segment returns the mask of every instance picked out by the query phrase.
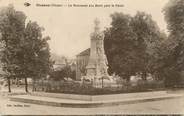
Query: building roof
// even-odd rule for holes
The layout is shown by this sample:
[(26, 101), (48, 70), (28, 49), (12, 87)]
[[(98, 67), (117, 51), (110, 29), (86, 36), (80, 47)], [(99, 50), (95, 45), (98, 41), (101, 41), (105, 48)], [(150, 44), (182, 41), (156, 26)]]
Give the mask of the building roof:
[(77, 56), (81, 56), (90, 55), (90, 48), (87, 49), (78, 54), (77, 55)]

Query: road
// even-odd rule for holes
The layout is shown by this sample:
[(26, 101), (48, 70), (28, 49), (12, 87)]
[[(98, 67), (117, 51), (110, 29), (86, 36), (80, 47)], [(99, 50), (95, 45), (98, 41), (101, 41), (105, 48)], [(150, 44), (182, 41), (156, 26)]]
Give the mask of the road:
[(0, 97), (0, 114), (5, 115), (11, 114), (22, 115), (26, 115), (30, 114), (35, 115), (74, 115), (76, 114), (81, 115), (86, 115), (105, 114), (184, 114), (184, 97), (180, 98), (169, 99), (157, 101), (147, 102), (139, 103), (135, 104), (131, 104), (114, 106), (105, 107), (93, 108), (74, 108), (58, 107), (48, 106), (32, 104), (21, 103), (17, 102), (9, 101), (10, 100), (4, 97)]

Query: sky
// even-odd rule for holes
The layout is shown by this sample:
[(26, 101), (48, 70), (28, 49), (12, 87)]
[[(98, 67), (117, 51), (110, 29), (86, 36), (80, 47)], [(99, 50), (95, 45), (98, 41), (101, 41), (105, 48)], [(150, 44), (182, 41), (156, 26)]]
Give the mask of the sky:
[[(137, 11), (143, 11), (147, 13), (152, 15), (153, 20), (155, 20), (159, 26), (161, 30), (167, 32), (166, 21), (165, 23), (163, 12), (162, 14), (162, 9), (169, 0), (27, 0), (32, 5), (28, 7), (23, 6), (26, 0), (0, 0), (0, 7), (5, 6), (9, 4), (13, 4), (16, 10), (23, 11), (27, 17), (27, 21), (32, 20), (30, 21), (35, 21), (41, 26), (45, 28), (44, 35), (47, 36), (47, 35), (51, 37), (49, 43), (51, 50), (51, 52), (60, 55), (62, 55), (73, 58), (79, 53), (84, 50), (90, 47), (90, 35), (93, 31), (95, 18), (99, 19), (101, 23), (101, 31), (110, 26), (111, 21), (110, 14), (117, 12), (122, 12), (126, 14), (135, 15)], [(123, 7), (106, 7), (108, 8), (100, 7), (52, 7), (44, 7), (36, 6), (39, 4), (50, 4), (48, 5), (54, 4), (65, 5), (72, 4), (70, 5), (77, 4), (83, 5), (88, 4), (116, 4), (123, 5)]]

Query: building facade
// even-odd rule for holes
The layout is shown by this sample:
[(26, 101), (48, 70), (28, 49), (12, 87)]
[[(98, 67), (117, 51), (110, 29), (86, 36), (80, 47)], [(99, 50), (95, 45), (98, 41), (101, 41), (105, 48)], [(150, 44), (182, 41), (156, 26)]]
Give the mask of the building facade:
[(90, 48), (87, 49), (80, 53), (76, 56), (76, 80), (81, 80), (82, 76), (85, 76), (86, 74), (86, 67), (88, 64), (90, 53)]

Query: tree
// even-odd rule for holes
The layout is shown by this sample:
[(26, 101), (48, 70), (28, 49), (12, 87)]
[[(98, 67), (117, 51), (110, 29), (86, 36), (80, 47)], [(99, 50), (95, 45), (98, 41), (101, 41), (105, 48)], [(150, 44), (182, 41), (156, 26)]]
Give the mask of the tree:
[(131, 75), (136, 75), (137, 73), (142, 74), (143, 81), (144, 79), (145, 81), (148, 73), (149, 73), (153, 74), (157, 72), (157, 66), (155, 65), (160, 57), (159, 54), (159, 50), (162, 42), (166, 37), (164, 33), (160, 31), (160, 30), (155, 21), (153, 21), (152, 16), (143, 12), (137, 12), (137, 14), (133, 17), (126, 15), (122, 13), (115, 13), (111, 15), (112, 20), (111, 27), (106, 29), (105, 33), (105, 37), (104, 44), (105, 50), (109, 64), (109, 72), (111, 73), (115, 73), (122, 77), (124, 77), (128, 80), (129, 80)]
[(31, 22), (30, 20), (26, 26), (24, 33), (24, 40), (22, 46), (22, 50), (19, 57), (23, 57), (24, 59), (20, 64), (24, 73), (24, 75), (26, 86), (26, 91), (27, 89), (27, 77), (29, 77), (33, 79), (33, 82), (35, 82), (35, 80), (41, 78), (45, 78), (51, 71), (53, 62), (50, 59), (50, 50), (49, 45), (47, 41), (50, 40), (50, 37), (42, 37), (42, 32), (44, 29), (39, 26), (36, 22)]
[(10, 91), (11, 93), (10, 83), (10, 79), (14, 77), (16, 77), (18, 70), (20, 67), (17, 65), (19, 60), (16, 56), (17, 52), (20, 51), (20, 42), (23, 38), (23, 34), (24, 30), (26, 17), (24, 13), (19, 11), (15, 11), (12, 5), (8, 5), (10, 6), (1, 9), (0, 12), (0, 30), (1, 36), (0, 41), (2, 44), (1, 55), (2, 53), (1, 61), (3, 64), (3, 70), (6, 74), (5, 77), (7, 78), (8, 82), (9, 93)]
[(28, 92), (28, 89), (27, 78), (33, 78), (34, 81), (36, 79), (34, 78), (46, 77), (50, 71), (52, 67), (52, 62), (50, 59), (50, 51), (48, 42), (47, 41), (51, 38), (49, 37), (42, 37), (42, 33), (43, 29), (35, 22), (28, 21), (27, 26), (25, 23), (26, 17), (24, 13), (19, 11), (17, 11), (12, 7), (14, 6), (8, 6), (10, 7), (3, 8), (0, 13), (0, 31), (2, 36), (1, 38), (1, 42), (3, 45), (2, 54), (1, 60), (3, 64), (3, 69), (6, 73), (9, 85), (9, 91), (11, 91), (10, 88), (10, 78), (15, 77), (20, 78), (24, 78), (25, 80), (25, 91)]
[(163, 10), (165, 17), (165, 19), (167, 23), (167, 27), (169, 31), (169, 35), (168, 40), (164, 43), (166, 43), (167, 51), (168, 51), (166, 57), (165, 55), (164, 61), (165, 65), (163, 67), (165, 71), (165, 72), (169, 73), (166, 76), (166, 84), (168, 84), (170, 86), (174, 86), (179, 84), (182, 82), (181, 79), (181, 72), (183, 71), (184, 63), (184, 25), (184, 2), (183, 0), (170, 0), (166, 5)]
[(73, 79), (75, 78), (75, 71), (72, 71), (70, 66), (68, 65), (65, 66), (59, 70), (53, 71), (51, 74), (51, 78), (57, 81), (60, 80), (66, 80), (63, 78), (67, 78), (68, 80), (69, 77)]
[(146, 80), (147, 74), (150, 73), (152, 74), (155, 73), (157, 65), (155, 65), (160, 56), (159, 57), (158, 51), (160, 48), (162, 41), (166, 38), (165, 33), (161, 32), (156, 22), (152, 19), (151, 15), (147, 14), (144, 12), (140, 12), (138, 11), (137, 13), (132, 19), (130, 24), (132, 28), (134, 33), (136, 34), (137, 40), (136, 39), (137, 44), (137, 48), (136, 48), (138, 60), (139, 60), (138, 67), (139, 67), (139, 71), (140, 73), (141, 71), (143, 80)]
[(137, 57), (135, 57), (136, 52), (135, 49), (135, 44), (136, 36), (132, 29), (130, 25), (131, 17), (128, 15), (121, 13), (115, 13), (111, 15), (112, 20), (111, 27), (105, 30), (104, 48), (106, 53), (108, 62), (109, 70), (108, 70), (111, 74), (114, 73), (126, 79), (129, 81), (131, 75), (134, 75), (137, 71)]

